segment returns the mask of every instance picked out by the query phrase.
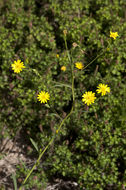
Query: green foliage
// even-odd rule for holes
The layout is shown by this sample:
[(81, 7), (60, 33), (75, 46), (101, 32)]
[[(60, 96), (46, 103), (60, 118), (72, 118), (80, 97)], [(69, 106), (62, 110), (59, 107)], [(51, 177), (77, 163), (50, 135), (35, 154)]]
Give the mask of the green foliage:
[[(126, 185), (126, 149), (125, 151), (126, 141), (125, 137), (126, 131), (126, 122), (125, 118), (126, 108), (125, 66), (126, 60), (126, 33), (125, 10), (126, 2), (123, 0), (116, 0), (112, 1), (108, 0), (64, 0), (66, 1), (54, 0), (43, 1), (23, 0), (18, 1), (14, 0), (0, 0), (0, 42), (1, 46), (0, 51), (0, 96), (1, 100), (0, 105), (0, 138), (4, 137), (8, 135), (13, 138), (19, 130), (23, 132), (31, 145), (35, 145), (39, 151), (44, 148), (55, 133), (62, 119), (69, 113), (72, 104), (71, 81), (71, 66), (68, 59), (63, 37), (63, 29), (67, 30), (67, 38), (68, 48), (71, 54), (73, 63), (79, 61), (83, 62), (85, 66), (97, 56), (102, 50), (106, 49), (109, 43), (109, 49), (92, 64), (84, 70), (80, 71), (74, 68), (75, 84), (75, 108), (73, 114), (65, 123), (61, 131), (57, 136), (54, 142), (45, 154), (37, 169), (31, 175), (26, 185), (26, 190), (35, 186), (38, 190), (45, 186), (47, 179), (51, 179), (55, 177), (76, 181), (79, 185), (80, 189), (93, 190), (107, 190), (111, 189), (120, 190)], [(82, 94), (86, 91), (96, 91), (97, 85), (101, 82), (110, 86), (111, 90), (110, 94), (102, 97), (98, 95), (96, 101), (88, 108), (81, 102)], [(11, 65), (16, 59), (21, 59), (26, 67), (21, 73), (16, 74), (11, 70)], [(47, 105), (41, 104), (37, 101), (37, 94), (42, 90), (48, 91), (50, 95), (50, 100)], [(18, 167), (16, 179), (23, 179), (31, 169), (22, 165)], [(110, 39), (109, 35), (110, 31), (118, 32), (119, 36), (116, 40)], [(64, 64), (67, 69), (64, 73), (60, 69)], [(74, 49), (72, 45), (75, 41), (79, 46)], [(30, 153), (38, 156), (36, 149)], [(59, 53), (59, 58), (55, 57)]]
[[(29, 188), (44, 189), (45, 189), (45, 188), (47, 184), (47, 177), (42, 167), (40, 168), (38, 168), (37, 172), (33, 172), (31, 176), (30, 174), (29, 183), (26, 184), (25, 187), (26, 190), (29, 190)], [(30, 170), (30, 166), (29, 169), (25, 164), (24, 162), (20, 162), (22, 163), (18, 166), (17, 167), (17, 176), (16, 176), (18, 183), (19, 184), (21, 185), (23, 181), (23, 177), (25, 177)]]

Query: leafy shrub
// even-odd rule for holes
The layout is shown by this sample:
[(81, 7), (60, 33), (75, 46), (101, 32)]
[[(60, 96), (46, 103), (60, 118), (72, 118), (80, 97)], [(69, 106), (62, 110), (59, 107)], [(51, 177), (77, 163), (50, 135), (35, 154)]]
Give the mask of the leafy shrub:
[[(72, 96), (71, 89), (66, 85), (71, 85), (71, 66), (68, 59), (63, 37), (63, 30), (67, 29), (67, 38), (68, 48), (72, 55), (72, 59), (73, 63), (79, 61), (83, 62), (85, 66), (97, 56), (102, 49), (106, 49), (109, 43), (109, 49), (84, 70), (80, 71), (74, 68), (75, 82), (75, 108), (73, 114), (66, 122), (58, 136), (45, 154), (37, 170), (34, 171), (26, 185), (26, 189), (33, 187), (32, 179), (33, 175), (38, 176), (37, 188), (41, 190), (41, 179), (50, 179), (56, 177), (60, 177), (66, 180), (74, 180), (78, 182), (80, 189), (84, 188), (87, 190), (96, 189), (100, 190), (105, 189), (121, 189), (126, 186), (126, 173), (125, 169), (126, 163), (126, 152), (125, 147), (126, 143), (125, 136), (126, 130), (125, 119), (126, 105), (125, 100), (126, 96), (125, 79), (125, 65), (126, 55), (125, 51), (126, 33), (125, 10), (126, 3), (122, 0), (116, 0), (112, 1), (106, 0), (74, 0), (64, 1), (56, 0), (50, 1), (30, 0), (26, 1), (2, 0), (0, 3), (0, 42), (1, 46), (0, 51), (0, 60), (1, 68), (0, 73), (1, 99), (0, 106), (1, 110), (0, 119), (0, 128), (1, 136), (10, 135), (13, 139), (19, 130), (25, 132), (29, 143), (31, 137), (35, 141), (39, 149), (46, 146), (50, 139), (55, 133), (58, 126), (62, 119), (69, 113), (72, 103)], [(103, 97), (99, 95), (95, 103), (88, 108), (81, 102), (82, 94), (86, 91), (95, 91), (97, 86), (100, 82), (109, 84), (112, 93)], [(12, 72), (11, 65), (16, 59), (21, 59), (26, 67), (21, 73), (17, 74)], [(50, 92), (50, 100), (48, 104), (40, 104), (37, 100), (37, 94), (42, 90)], [(21, 165), (17, 171), (17, 178), (24, 178), (29, 169), (27, 166), (24, 171)], [(116, 40), (110, 39), (109, 35), (110, 31), (117, 31), (119, 36)], [(80, 47), (74, 49), (72, 45), (75, 41)], [(65, 65), (67, 70), (63, 73), (60, 68)], [(55, 56), (59, 53), (59, 57)], [(62, 85), (58, 83), (67, 84)]]

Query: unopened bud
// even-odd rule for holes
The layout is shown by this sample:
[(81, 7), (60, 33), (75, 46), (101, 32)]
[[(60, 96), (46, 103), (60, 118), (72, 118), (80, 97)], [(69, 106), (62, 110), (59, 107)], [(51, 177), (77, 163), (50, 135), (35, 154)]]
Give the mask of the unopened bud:
[(78, 45), (77, 44), (77, 43), (73, 42), (75, 43), (72, 44), (75, 49)]
[(63, 30), (64, 35), (66, 36), (67, 32), (67, 30)]
[(58, 130), (56, 130), (56, 133), (58, 133)]

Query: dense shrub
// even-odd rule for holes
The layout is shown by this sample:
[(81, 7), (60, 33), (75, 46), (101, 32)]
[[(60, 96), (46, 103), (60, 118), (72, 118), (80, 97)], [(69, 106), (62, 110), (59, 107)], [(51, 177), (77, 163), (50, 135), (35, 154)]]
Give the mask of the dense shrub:
[[(26, 190), (35, 186), (40, 190), (43, 182), (57, 177), (66, 180), (76, 181), (81, 189), (91, 190), (96, 189), (100, 190), (119, 189), (126, 187), (126, 152), (125, 148), (126, 144), (126, 125), (125, 121), (126, 105), (125, 71), (126, 53), (126, 21), (126, 11), (125, 13), (126, 3), (124, 0), (96, 0), (67, 0), (63, 1), (59, 0), (22, 0), (18, 1), (14, 0), (0, 0), (0, 7), (0, 88), (1, 90), (0, 95), (1, 99), (0, 106), (1, 110), (0, 117), (0, 134), (14, 138), (19, 131), (24, 132), (30, 145), (30, 137), (35, 141), (38, 147), (43, 149), (47, 144), (55, 132), (61, 121), (70, 111), (72, 104), (72, 97), (71, 88), (58, 84), (61, 83), (71, 86), (71, 66), (68, 59), (63, 37), (63, 30), (67, 29), (67, 38), (68, 48), (72, 53), (72, 59), (73, 63), (80, 61), (86, 65), (96, 57), (109, 44), (109, 49), (92, 64), (84, 70), (80, 71), (74, 68), (75, 80), (75, 106), (73, 114), (66, 122), (58, 136), (45, 154), (37, 170), (33, 172), (26, 185)], [(89, 108), (82, 103), (82, 94), (86, 91), (95, 91), (97, 86), (101, 82), (109, 85), (111, 89), (111, 93), (103, 97), (99, 95), (96, 101)], [(16, 74), (11, 70), (11, 65), (16, 59), (21, 59), (26, 67), (21, 73)], [(37, 93), (43, 90), (50, 92), (50, 100), (48, 104), (42, 104), (37, 101)], [(30, 168), (22, 165), (17, 168), (17, 178), (24, 178), (28, 172)], [(110, 31), (114, 31), (118, 32), (119, 36), (116, 40), (110, 39), (109, 35)], [(75, 41), (80, 47), (75, 49), (71, 46)], [(66, 66), (66, 71), (62, 72), (60, 69), (62, 65)], [(34, 176), (38, 176), (35, 184), (32, 180)], [(35, 149), (31, 154), (35, 153), (37, 159), (38, 154)]]

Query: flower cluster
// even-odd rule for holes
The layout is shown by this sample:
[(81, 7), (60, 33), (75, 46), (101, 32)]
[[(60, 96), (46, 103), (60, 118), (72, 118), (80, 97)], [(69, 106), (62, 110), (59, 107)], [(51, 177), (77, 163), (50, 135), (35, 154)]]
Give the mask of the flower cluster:
[[(91, 91), (87, 91), (89, 92), (85, 92), (82, 96), (82, 101), (89, 106), (90, 104), (94, 103), (95, 99), (96, 99), (95, 95), (96, 94)], [(13, 64), (11, 64), (12, 70), (14, 70), (15, 73), (20, 73), (25, 66), (24, 66), (23, 62), (20, 61), (22, 60), (17, 60), (16, 62), (15, 60)], [(100, 83), (97, 88), (96, 92), (101, 94), (103, 97), (106, 93), (110, 93), (110, 87), (107, 86), (107, 85)], [(50, 96), (48, 92), (42, 91), (38, 94), (38, 95), (37, 99), (42, 103), (47, 103), (47, 102), (50, 98)], [(76, 62), (75, 65), (77, 69), (82, 70), (84, 67), (83, 63), (81, 62)], [(116, 32), (111, 32), (110, 30), (110, 37), (112, 37), (115, 41), (116, 37), (118, 37), (118, 33)], [(66, 66), (62, 66), (61, 69), (61, 71), (66, 71)], [(68, 30), (65, 30), (64, 29), (63, 33), (66, 37), (67, 31)], [(73, 43), (73, 46), (74, 48), (78, 46), (76, 43)], [(59, 58), (59, 54), (57, 54), (56, 57)]]
[[(87, 91), (89, 92), (85, 92), (82, 96), (82, 102), (83, 102), (89, 106), (90, 104), (94, 103), (95, 99), (96, 99), (95, 95), (96, 94), (91, 91)], [(101, 94), (103, 97), (107, 92), (110, 93), (110, 87), (106, 86), (108, 85), (102, 84), (100, 83), (97, 88), (96, 92), (98, 93), (102, 93)]]

